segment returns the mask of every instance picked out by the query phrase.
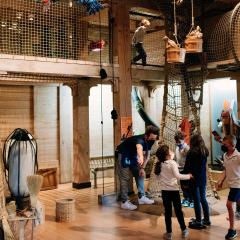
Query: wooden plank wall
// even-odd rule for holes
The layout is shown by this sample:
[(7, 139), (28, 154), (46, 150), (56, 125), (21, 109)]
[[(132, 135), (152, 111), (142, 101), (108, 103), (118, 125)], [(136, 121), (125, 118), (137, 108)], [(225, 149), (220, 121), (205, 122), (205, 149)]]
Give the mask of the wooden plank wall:
[[(39, 169), (54, 168), (60, 169), (60, 182), (72, 182), (72, 114), (71, 92), (65, 87), (59, 87), (58, 85), (50, 86), (24, 86), (0, 85), (0, 148), (2, 147), (6, 139), (13, 130), (17, 128), (25, 128), (34, 136), (37, 141), (38, 147), (38, 155)], [(61, 117), (61, 125), (60, 122), (60, 115)]]
[(6, 139), (12, 131), (16, 128), (23, 128), (27, 129), (31, 133), (33, 133), (33, 86), (8, 86), (2, 85), (0, 88), (0, 137), (1, 145), (3, 145)]
[(38, 144), (38, 153), (39, 167), (40, 169), (45, 168), (51, 168), (59, 166), (59, 125), (58, 102), (58, 87), (35, 86), (34, 89), (34, 135), (37, 140)]

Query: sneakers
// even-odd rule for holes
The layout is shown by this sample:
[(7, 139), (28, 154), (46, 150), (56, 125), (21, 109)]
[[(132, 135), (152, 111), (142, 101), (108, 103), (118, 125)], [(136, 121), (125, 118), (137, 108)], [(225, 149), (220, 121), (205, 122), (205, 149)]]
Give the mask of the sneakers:
[(225, 239), (230, 240), (231, 240), (237, 237), (237, 233), (236, 230), (230, 229), (229, 229), (227, 234), (225, 235)]
[(163, 238), (167, 240), (172, 240), (172, 233), (164, 233)]
[(121, 206), (121, 208), (124, 209), (129, 210), (133, 210), (137, 209), (137, 206), (133, 204), (129, 201), (129, 200), (123, 203), (122, 201)]
[(182, 238), (186, 238), (189, 234), (189, 232), (187, 228), (186, 229), (182, 231)]
[(210, 220), (208, 220), (202, 219), (202, 224), (205, 226), (210, 226), (211, 224)]
[(189, 202), (188, 208), (189, 207), (190, 208), (194, 208), (194, 202)]
[(199, 230), (207, 228), (205, 227), (207, 226), (203, 225), (201, 221), (199, 222), (194, 219), (194, 220), (189, 222), (189, 228), (194, 229), (198, 229)]
[(138, 198), (138, 202), (140, 205), (143, 204), (153, 204), (154, 202), (154, 200), (147, 198), (149, 197), (143, 196), (140, 198)]
[(181, 203), (183, 207), (188, 207), (190, 203), (189, 202), (187, 199), (183, 199)]

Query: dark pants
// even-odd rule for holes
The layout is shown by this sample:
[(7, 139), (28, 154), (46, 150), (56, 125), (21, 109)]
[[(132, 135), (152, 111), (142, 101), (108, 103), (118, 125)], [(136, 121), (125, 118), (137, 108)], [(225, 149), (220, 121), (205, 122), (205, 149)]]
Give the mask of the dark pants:
[(167, 234), (172, 232), (172, 219), (171, 221), (172, 213), (172, 205), (174, 206), (174, 210), (178, 221), (182, 231), (186, 229), (186, 226), (184, 220), (182, 209), (180, 196), (179, 191), (170, 191), (162, 190), (162, 197), (163, 203), (165, 210), (165, 221)]
[(181, 180), (180, 183), (183, 194), (184, 199), (186, 199), (190, 202), (191, 202), (193, 201), (192, 196), (189, 185), (189, 181), (187, 180)]
[(138, 55), (134, 57), (133, 62), (136, 62), (140, 60), (141, 58), (142, 60), (142, 65), (144, 65), (145, 67), (146, 63), (146, 58), (147, 56), (145, 51), (143, 47), (143, 44), (141, 43), (136, 43), (134, 46), (136, 50), (138, 53)]
[(205, 185), (203, 186), (192, 186), (192, 188), (191, 189), (194, 202), (194, 206), (196, 221), (201, 222), (201, 206), (203, 211), (205, 221), (209, 221), (209, 208), (208, 203), (206, 199), (206, 187)]

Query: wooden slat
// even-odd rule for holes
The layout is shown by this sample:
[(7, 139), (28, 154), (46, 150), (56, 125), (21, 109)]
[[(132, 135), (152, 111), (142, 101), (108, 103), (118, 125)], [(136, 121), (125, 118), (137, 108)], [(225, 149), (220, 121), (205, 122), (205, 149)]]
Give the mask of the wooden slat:
[(12, 131), (17, 128), (25, 128), (31, 133), (33, 129), (33, 109), (32, 102), (29, 100), (33, 99), (33, 88), (30, 86), (14, 86), (0, 85), (0, 122), (1, 126), (0, 131), (0, 140), (3, 145), (5, 140)]

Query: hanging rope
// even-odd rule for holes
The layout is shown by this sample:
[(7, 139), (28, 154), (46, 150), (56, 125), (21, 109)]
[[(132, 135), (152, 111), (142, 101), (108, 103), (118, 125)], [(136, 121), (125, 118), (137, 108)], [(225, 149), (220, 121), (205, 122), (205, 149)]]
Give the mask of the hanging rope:
[(177, 35), (177, 28), (176, 13), (176, 0), (174, 0), (174, 35), (177, 45), (179, 46)]
[(191, 0), (191, 26), (190, 30), (188, 34), (188, 36), (195, 27), (194, 18), (193, 0)]
[[(104, 73), (106, 74), (105, 70), (102, 67), (102, 54), (100, 50), (99, 60), (100, 66), (100, 77), (101, 81), (100, 88), (100, 99), (101, 99), (100, 103), (101, 121), (101, 152), (102, 170), (102, 180), (103, 188), (102, 192), (104, 196), (105, 192), (105, 187), (104, 189), (105, 182), (104, 165), (104, 159), (103, 152), (104, 146), (103, 139), (104, 141), (103, 128), (103, 88), (102, 90), (103, 84), (103, 80), (105, 77)], [(100, 40), (102, 39), (102, 35), (101, 20), (101, 14), (99, 11), (99, 36)]]

